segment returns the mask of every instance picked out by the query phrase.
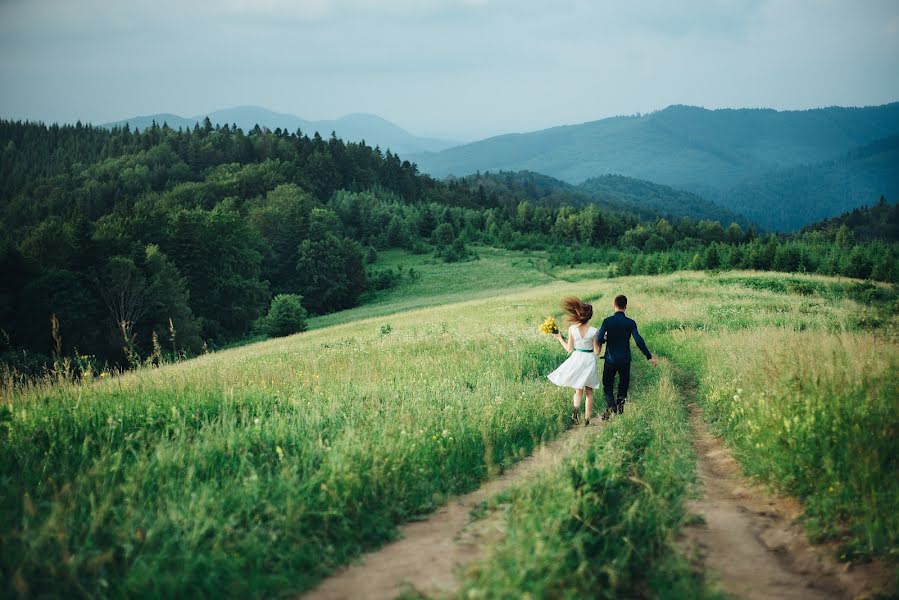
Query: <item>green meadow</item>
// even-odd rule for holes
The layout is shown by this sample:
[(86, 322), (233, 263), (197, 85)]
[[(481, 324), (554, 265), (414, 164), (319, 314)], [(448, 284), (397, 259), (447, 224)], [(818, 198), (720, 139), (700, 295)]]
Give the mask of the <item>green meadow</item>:
[(603, 316), (616, 293), (626, 293), (649, 348), (663, 358), (658, 370), (637, 360), (629, 411), (602, 429), (561, 468), (517, 489), (507, 498), (505, 537), (465, 573), (463, 594), (469, 597), (542, 597), (715, 596), (677, 553), (671, 542), (686, 518), (683, 500), (696, 491), (686, 402), (701, 402), (714, 431), (724, 437), (748, 474), (804, 502), (810, 536), (837, 541), (845, 558), (896, 560), (899, 548), (899, 485), (895, 476), (899, 454), (897, 295), (892, 287), (822, 277), (748, 272), (605, 278), (605, 269), (550, 270), (544, 256), (478, 248), (479, 260), (445, 265), (425, 255), (382, 252), (376, 268), (413, 268), (419, 276), (375, 294), (360, 308), (312, 319), (311, 331), (78, 384), (44, 383), (22, 389), (6, 384), (0, 407), (0, 567), (5, 593), (22, 596), (111, 597), (269, 597), (301, 592), (362, 553), (395, 537), (398, 524), (427, 515), (452, 495), (472, 489), (568, 428), (570, 393), (549, 384), (544, 376), (565, 358), (557, 343), (535, 329), (567, 293), (585, 297)]

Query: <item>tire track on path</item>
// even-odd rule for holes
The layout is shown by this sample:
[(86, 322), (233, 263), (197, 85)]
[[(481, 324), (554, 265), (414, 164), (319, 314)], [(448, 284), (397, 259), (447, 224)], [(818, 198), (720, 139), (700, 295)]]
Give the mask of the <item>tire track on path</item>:
[(719, 439), (709, 433), (700, 407), (692, 402), (688, 407), (694, 435), (698, 477), (703, 489), (703, 498), (688, 503), (687, 510), (702, 517), (703, 523), (685, 526), (682, 531), (681, 547), (698, 567), (706, 571), (709, 579), (717, 582), (726, 593), (736, 598), (751, 600), (786, 599), (828, 599), (870, 597), (886, 588), (889, 579), (884, 566), (876, 563), (854, 566), (841, 565), (833, 557), (834, 545), (812, 545), (797, 522), (802, 513), (802, 506), (796, 499), (773, 496), (744, 477), (738, 464)]
[(565, 431), (559, 438), (541, 446), (530, 455), (509, 468), (500, 476), (484, 483), (477, 489), (467, 494), (453, 498), (425, 519), (400, 526), (399, 539), (361, 557), (361, 561), (342, 569), (302, 596), (303, 600), (337, 600), (358, 598), (393, 600), (402, 592), (410, 589), (429, 596), (450, 594), (459, 588), (461, 582), (458, 578), (459, 568), (481, 557), (486, 547), (502, 535), (502, 511), (497, 511), (482, 520), (472, 521), (471, 511), (496, 494), (507, 490), (542, 472), (559, 465), (585, 440), (601, 431), (602, 421), (597, 417), (590, 426), (575, 426)]

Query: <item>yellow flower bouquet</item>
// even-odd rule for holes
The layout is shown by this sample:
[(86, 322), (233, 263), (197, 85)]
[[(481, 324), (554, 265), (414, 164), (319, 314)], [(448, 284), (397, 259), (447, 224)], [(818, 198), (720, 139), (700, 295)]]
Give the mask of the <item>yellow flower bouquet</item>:
[(548, 316), (544, 321), (538, 328), (538, 331), (545, 334), (554, 334), (559, 332), (559, 329), (553, 316)]

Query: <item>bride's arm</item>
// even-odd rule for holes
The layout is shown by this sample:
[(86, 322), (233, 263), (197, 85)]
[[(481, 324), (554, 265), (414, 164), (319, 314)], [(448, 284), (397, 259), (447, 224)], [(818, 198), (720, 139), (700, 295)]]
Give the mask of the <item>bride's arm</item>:
[(554, 337), (555, 337), (566, 351), (566, 352), (571, 353), (573, 350), (573, 337), (569, 328), (569, 336), (567, 340), (562, 337), (561, 333), (556, 333)]

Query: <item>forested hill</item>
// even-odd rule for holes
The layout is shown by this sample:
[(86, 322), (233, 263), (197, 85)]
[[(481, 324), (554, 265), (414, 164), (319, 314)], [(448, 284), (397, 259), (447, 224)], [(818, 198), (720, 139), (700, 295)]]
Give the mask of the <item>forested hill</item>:
[(840, 235), (849, 235), (858, 240), (878, 240), (888, 242), (899, 242), (899, 204), (887, 202), (886, 198), (882, 197), (877, 203), (871, 206), (864, 206), (834, 217), (803, 228), (802, 233), (823, 232), (837, 233), (842, 229), (846, 232)]
[(605, 174), (620, 174), (687, 189), (730, 189), (747, 177), (787, 166), (826, 161), (859, 147), (899, 132), (899, 102), (875, 107), (855, 108), (834, 107), (801, 111), (778, 111), (767, 109), (729, 109), (711, 110), (687, 106), (674, 106), (646, 115), (610, 118), (578, 125), (564, 126), (529, 133), (503, 135), (435, 153), (410, 156), (424, 172), (440, 177), (449, 175), (462, 176), (485, 170), (532, 170), (574, 183)]
[(775, 171), (747, 181), (721, 196), (720, 202), (766, 229), (786, 231), (795, 230), (811, 222), (830, 217), (873, 202), (881, 196), (899, 199), (899, 135), (895, 135), (867, 145), (835, 159), (815, 164), (801, 165)]
[(605, 176), (591, 179), (578, 186), (538, 173), (527, 171), (514, 172), (480, 173), (456, 180), (467, 185), (473, 192), (492, 192), (501, 196), (534, 203), (552, 205), (573, 204), (593, 204), (605, 210), (629, 213), (648, 219), (662, 217), (672, 220), (687, 217), (691, 219), (716, 221), (725, 226), (735, 222), (745, 226), (750, 223), (747, 219), (691, 193), (646, 181), (622, 176)]
[[(775, 181), (785, 169), (831, 161), (891, 135), (899, 134), (899, 103), (861, 108), (828, 108), (800, 111), (778, 111), (762, 109), (711, 110), (677, 105), (648, 115), (615, 118), (521, 134), (503, 135), (435, 153), (410, 155), (423, 171), (438, 177), (467, 175), (477, 171), (526, 170), (540, 172), (574, 184), (606, 174), (620, 174), (691, 191), (738, 213), (749, 215), (743, 207), (751, 205), (752, 198), (741, 199), (738, 207), (730, 201), (730, 191), (747, 182), (763, 184), (764, 178), (772, 173)], [(779, 229), (793, 228), (852, 207), (841, 205), (829, 214), (804, 214), (798, 208), (789, 223), (769, 220), (765, 225)], [(782, 196), (776, 201), (790, 211), (790, 196)], [(767, 214), (771, 205), (762, 203), (753, 214)], [(882, 181), (869, 178), (866, 187), (879, 187)], [(815, 193), (814, 185), (800, 192), (807, 195)], [(871, 198), (854, 198), (857, 203), (871, 202)], [(838, 205), (829, 197), (823, 204)]]
[(693, 193), (644, 180), (618, 175), (606, 175), (589, 179), (576, 188), (589, 193), (594, 202), (602, 203), (605, 199), (629, 203), (651, 213), (660, 214), (670, 219), (687, 218), (714, 220), (724, 224), (735, 222), (746, 226), (751, 222), (745, 217), (705, 199)]

